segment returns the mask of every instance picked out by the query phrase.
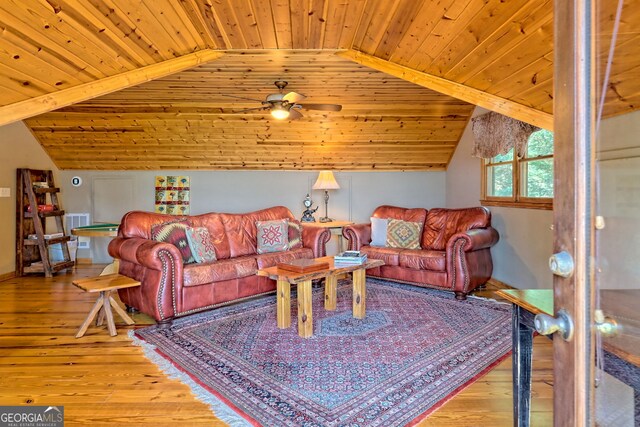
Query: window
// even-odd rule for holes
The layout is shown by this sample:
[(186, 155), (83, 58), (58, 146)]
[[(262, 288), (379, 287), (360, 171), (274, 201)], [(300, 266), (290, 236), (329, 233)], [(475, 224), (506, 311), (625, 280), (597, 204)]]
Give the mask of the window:
[(529, 138), (525, 155), (521, 159), (514, 155), (513, 148), (506, 154), (483, 160), (482, 167), (483, 192), (481, 201), (483, 205), (551, 209), (553, 205), (553, 133), (544, 129), (533, 133)]

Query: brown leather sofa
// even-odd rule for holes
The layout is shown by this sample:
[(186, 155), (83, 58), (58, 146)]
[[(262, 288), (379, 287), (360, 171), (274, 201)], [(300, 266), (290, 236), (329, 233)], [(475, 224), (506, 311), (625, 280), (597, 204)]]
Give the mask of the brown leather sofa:
[(343, 236), (349, 241), (349, 250), (359, 250), (367, 254), (370, 259), (382, 259), (386, 265), (367, 271), (367, 275), (425, 287), (430, 287), (454, 291), (457, 299), (464, 300), (469, 292), (482, 285), (491, 277), (493, 267), (490, 249), (500, 239), (497, 231), (491, 227), (491, 212), (483, 207), (476, 207), (460, 209), (432, 209), (428, 211), (421, 208), (410, 209), (392, 206), (380, 206), (373, 212), (372, 217), (385, 219), (389, 218), (423, 224), (419, 249), (404, 249), (389, 247), (370, 246), (371, 240), (371, 224), (357, 224), (343, 228)]
[[(256, 222), (286, 218), (296, 219), (286, 207), (278, 206), (254, 212), (242, 214), (211, 213), (195, 216), (176, 216), (137, 211), (129, 212), (122, 219), (117, 236), (108, 245), (109, 254), (120, 261), (118, 272), (141, 282), (141, 286), (119, 290), (119, 296), (126, 305), (146, 313), (162, 323), (168, 323), (173, 318), (216, 307), (221, 304), (275, 291), (276, 281), (256, 275), (257, 270), (275, 265), (279, 262), (302, 258), (312, 258), (326, 255), (325, 246), (331, 237), (329, 229), (302, 227), (302, 248), (280, 252), (257, 254)], [(151, 229), (153, 225), (188, 218), (194, 227), (206, 227), (213, 241), (217, 260), (209, 263), (183, 264), (183, 259), (177, 247), (172, 244), (151, 240)]]

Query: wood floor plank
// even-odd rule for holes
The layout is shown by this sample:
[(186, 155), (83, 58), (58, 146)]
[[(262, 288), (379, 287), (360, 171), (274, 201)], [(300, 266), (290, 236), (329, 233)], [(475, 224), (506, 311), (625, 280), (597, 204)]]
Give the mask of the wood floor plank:
[[(104, 265), (79, 265), (72, 272), (60, 273), (52, 278), (34, 276), (11, 278), (0, 283), (0, 405), (61, 405), (65, 407), (65, 423), (69, 426), (135, 425), (140, 426), (221, 426), (226, 424), (216, 418), (208, 406), (196, 399), (185, 384), (169, 378), (144, 356), (142, 349), (132, 344), (127, 331), (154, 323), (148, 316), (137, 314), (132, 316), (136, 324), (128, 327), (116, 314), (117, 336), (110, 337), (105, 327), (90, 326), (85, 336), (79, 339), (73, 337), (95, 301), (95, 295), (86, 294), (71, 284), (74, 279), (98, 275)], [(465, 389), (417, 425), (422, 427), (435, 426), (485, 426), (496, 427), (513, 425), (512, 408), (511, 357), (507, 358), (489, 373)], [(553, 353), (551, 341), (543, 337), (535, 337), (534, 342), (531, 425), (552, 425), (553, 389)], [(478, 296), (494, 298), (493, 287), (486, 287)]]

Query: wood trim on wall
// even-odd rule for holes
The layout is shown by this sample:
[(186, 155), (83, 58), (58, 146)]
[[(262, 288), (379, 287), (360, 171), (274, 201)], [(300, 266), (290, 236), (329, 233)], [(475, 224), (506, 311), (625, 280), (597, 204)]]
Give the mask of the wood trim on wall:
[(12, 279), (16, 277), (15, 271), (7, 273), (1, 274), (0, 275), (0, 282)]
[(106, 77), (96, 81), (86, 83), (62, 90), (0, 107), (0, 126), (58, 109), (73, 104), (107, 94), (189, 69), (214, 60), (222, 56), (224, 52), (209, 49), (205, 49), (190, 54), (112, 76)]
[(337, 55), (374, 69), (441, 93), (479, 106), (487, 109), (548, 130), (553, 130), (553, 115), (479, 90), (465, 85), (422, 72), (355, 50), (340, 51)]

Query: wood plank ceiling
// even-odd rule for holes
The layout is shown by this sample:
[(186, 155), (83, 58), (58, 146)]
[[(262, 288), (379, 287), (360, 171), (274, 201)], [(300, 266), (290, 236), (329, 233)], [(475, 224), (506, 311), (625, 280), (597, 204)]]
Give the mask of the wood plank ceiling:
[[(192, 69), (25, 120), (55, 162), (61, 169), (325, 169), (374, 170), (438, 170), (445, 169), (472, 111), (471, 105), (335, 56), (338, 50), (360, 51), (393, 66), (400, 65), (418, 73), (439, 77), (538, 112), (553, 113), (553, 0), (214, 0), (5, 0), (0, 3), (0, 107), (5, 109), (104, 79), (208, 49), (224, 51), (223, 57)], [(605, 117), (638, 109), (640, 46), (640, 1), (626, 1), (615, 54), (622, 60), (613, 62), (611, 83), (606, 98)], [(260, 99), (276, 91), (273, 82), (279, 78), (291, 82), (288, 88), (309, 96), (306, 101), (340, 103), (345, 107), (341, 113), (304, 111), (302, 120), (277, 122), (265, 114), (236, 113), (257, 103), (230, 98), (224, 94)], [(613, 16), (603, 15), (600, 25), (603, 35), (602, 52), (607, 52)]]

